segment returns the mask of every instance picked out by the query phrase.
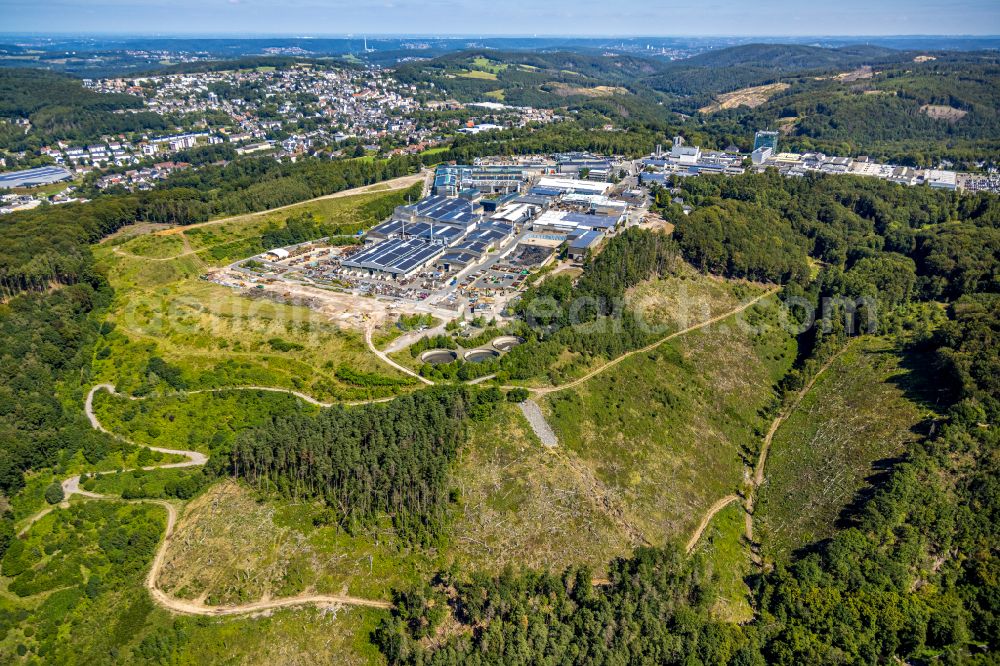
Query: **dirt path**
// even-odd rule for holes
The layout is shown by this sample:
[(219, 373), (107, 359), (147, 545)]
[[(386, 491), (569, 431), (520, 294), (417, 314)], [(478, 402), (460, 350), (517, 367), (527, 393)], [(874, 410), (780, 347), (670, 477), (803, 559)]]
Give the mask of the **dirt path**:
[(372, 336), (374, 328), (374, 322), (365, 327), (365, 341), (370, 351), (387, 364), (396, 369), (420, 381), (426, 385), (430, 386), (434, 385), (434, 382), (420, 375), (414, 371), (400, 364), (389, 358), (387, 354), (377, 349), (372, 340)]
[[(392, 608), (388, 601), (341, 595), (302, 594), (278, 599), (270, 599), (230, 606), (214, 606), (173, 597), (159, 587), (158, 581), (178, 518), (176, 506), (167, 500), (145, 500), (128, 500), (129, 503), (148, 503), (163, 507), (168, 515), (165, 533), (144, 583), (155, 602), (170, 611), (183, 614), (211, 616), (239, 615), (264, 611), (271, 609), (309, 605), (329, 606), (338, 605), (351, 605), (385, 609)], [(69, 498), (79, 496), (87, 500), (104, 500), (125, 501), (120, 498), (86, 491), (80, 488), (80, 474), (62, 481), (64, 500), (59, 506), (63, 508), (69, 508)], [(140, 469), (147, 470), (201, 466), (207, 463), (208, 458), (202, 452), (151, 447), (145, 447), (163, 453), (183, 456), (188, 459), (182, 462), (144, 467)], [(109, 432), (99, 421), (93, 411), (93, 397), (99, 391), (104, 390), (118, 396), (112, 384), (100, 384), (90, 388), (85, 401), (85, 413), (93, 428), (128, 442), (119, 435)], [(38, 521), (53, 511), (57, 507), (48, 507), (29, 518), (18, 536), (22, 536)], [(277, 391), (291, 393), (313, 404), (323, 405), (308, 396), (288, 390), (263, 387), (243, 387), (248, 389)], [(128, 468), (119, 473), (134, 471)]]
[(700, 523), (687, 543), (685, 549), (687, 553), (691, 552), (697, 544), (705, 530), (708, 526), (713, 518), (717, 513), (731, 504), (737, 502), (741, 499), (739, 495), (728, 495), (715, 502), (709, 509), (703, 517)]
[(702, 328), (712, 325), (746, 310), (765, 298), (776, 293), (780, 289), (776, 287), (761, 294), (753, 299), (734, 309), (700, 323), (675, 332), (644, 347), (626, 353), (589, 372), (580, 378), (559, 386), (538, 388), (529, 388), (528, 390), (537, 395), (544, 395), (569, 389), (580, 385), (631, 357), (635, 355), (648, 352), (671, 340)]
[(293, 207), (324, 200), (340, 198), (373, 192), (387, 192), (405, 188), (413, 185), (421, 181), (427, 182), (427, 173), (418, 173), (334, 193), (299, 202), (262, 211), (224, 218), (183, 226), (179, 226), (164, 230), (155, 232), (154, 235), (172, 235), (183, 234), (186, 230), (238, 221), (248, 220), (260, 216), (288, 209)]

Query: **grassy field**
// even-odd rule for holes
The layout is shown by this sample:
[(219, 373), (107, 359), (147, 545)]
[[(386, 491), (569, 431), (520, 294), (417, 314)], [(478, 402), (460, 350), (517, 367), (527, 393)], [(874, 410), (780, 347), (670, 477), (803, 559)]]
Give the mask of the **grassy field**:
[(384, 664), (385, 660), (367, 638), (385, 613), (381, 611), (362, 608), (342, 607), (329, 609), (280, 610), (252, 618), (200, 619), (196, 622), (185, 621), (185, 642), (173, 653), (176, 664), (195, 666), (206, 664), (237, 664), (249, 666), (272, 666), (276, 664), (358, 666), (370, 664)]
[[(645, 282), (626, 293), (626, 303), (650, 328), (652, 339), (661, 338), (734, 309), (765, 291), (766, 287), (755, 283), (727, 281), (699, 273), (688, 264), (679, 260), (673, 268), (673, 274), (659, 279)], [(548, 368), (546, 376), (519, 383), (529, 386), (549, 386), (562, 384), (584, 375), (589, 371), (610, 360), (602, 357), (588, 357), (568, 350)]]
[(277, 416), (298, 412), (311, 413), (318, 409), (289, 394), (258, 391), (226, 391), (185, 395), (158, 396), (147, 400), (130, 400), (121, 396), (112, 396), (103, 391), (95, 395), (94, 409), (101, 423), (109, 430), (139, 444), (171, 448), (183, 448), (197, 450), (207, 453), (228, 446), (240, 430), (268, 423)]
[(884, 338), (865, 338), (854, 341), (820, 378), (775, 435), (767, 463), (766, 478), (755, 513), (755, 527), (769, 557), (782, 560), (798, 547), (831, 536), (842, 510), (870, 486), (869, 478), (885, 470), (923, 431), (919, 424), (934, 414), (919, 386), (928, 380), (920, 376), (930, 368), (929, 360), (903, 353)]
[[(116, 384), (123, 391), (150, 390), (147, 364), (154, 355), (177, 367), (185, 384), (191, 388), (212, 388), (224, 386), (261, 385), (298, 389), (327, 400), (379, 398), (406, 390), (413, 382), (400, 372), (386, 366), (367, 350), (361, 332), (332, 324), (324, 314), (305, 306), (281, 304), (270, 300), (248, 298), (233, 290), (199, 279), (214, 261), (206, 261), (204, 253), (215, 251), (223, 243), (227, 252), (242, 244), (258, 242), (262, 230), (298, 212), (310, 210), (325, 221), (353, 229), (371, 204), (401, 197), (400, 192), (359, 195), (303, 204), (289, 211), (240, 219), (217, 225), (188, 230), (184, 234), (139, 236), (117, 245), (97, 246), (96, 253), (116, 293), (106, 321), (115, 328), (105, 334), (94, 358), (96, 378)], [(367, 376), (363, 377), (341, 371), (343, 367)]]
[(744, 537), (745, 511), (739, 502), (728, 506), (714, 516), (694, 552), (706, 558), (707, 572), (714, 580), (717, 597), (712, 613), (722, 621), (742, 623), (753, 619), (753, 610), (749, 602), (750, 590), (744, 579), (751, 574), (750, 550)]
[(595, 495), (572, 453), (551, 451), (542, 447), (515, 405), (507, 404), (501, 407), (489, 421), (473, 423), (470, 437), (453, 474), (453, 485), (461, 491), (461, 502), (454, 515), (450, 538), (450, 557), (466, 568), (498, 571), (507, 565), (559, 570), (571, 563), (588, 563), (598, 572), (602, 571), (610, 559), (630, 551), (629, 539)]
[(347, 594), (375, 599), (391, 599), (391, 590), (427, 579), (436, 569), (433, 553), (414, 550), (396, 538), (385, 525), (352, 536), (334, 525), (321, 524), (325, 509), (319, 504), (276, 499), (260, 500), (251, 489), (232, 481), (217, 483), (187, 506), (167, 554), (160, 582), (164, 589), (174, 595), (211, 604), (228, 604), (295, 595), (304, 592)]
[(324, 199), (295, 205), (279, 211), (237, 217), (225, 222), (192, 228), (183, 233), (192, 249), (198, 250), (199, 256), (210, 263), (221, 263), (252, 255), (258, 251), (253, 243), (268, 228), (282, 228), (287, 218), (307, 214), (311, 215), (321, 224), (333, 226), (337, 234), (350, 234), (380, 221), (369, 212), (389, 201), (393, 206), (405, 203), (407, 190), (397, 190), (392, 192), (375, 192), (346, 197)]
[(469, 70), (458, 72), (457, 76), (461, 78), (488, 80), (494, 81), (498, 79), (495, 73), (478, 70)]
[(758, 295), (765, 289), (763, 285), (726, 280), (702, 274), (685, 262), (678, 261), (673, 269), (674, 275), (660, 279), (646, 281), (629, 291), (626, 297), (629, 307), (641, 315), (644, 321), (669, 333), (704, 321), (734, 308)]
[(755, 453), (775, 400), (774, 384), (794, 361), (795, 342), (779, 325), (779, 310), (772, 296), (747, 311), (741, 319), (760, 331), (739, 324), (736, 317), (682, 336), (650, 352), (634, 356), (576, 388), (547, 395), (542, 406), (562, 445), (577, 455), (625, 509), (628, 518), (652, 544), (683, 543), (706, 509), (716, 500), (743, 487), (743, 460)]

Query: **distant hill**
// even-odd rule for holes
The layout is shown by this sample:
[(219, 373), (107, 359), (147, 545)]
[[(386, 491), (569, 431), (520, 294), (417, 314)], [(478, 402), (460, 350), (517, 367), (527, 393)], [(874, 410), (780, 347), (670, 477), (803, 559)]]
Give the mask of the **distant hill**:
[(429, 60), (403, 63), (396, 68), (396, 76), (405, 83), (432, 82), (436, 88), (461, 101), (493, 101), (547, 108), (586, 105), (605, 113), (634, 116), (652, 115), (660, 95), (642, 84), (642, 80), (661, 72), (666, 62), (633, 56), (603, 56), (564, 51), (547, 52), (499, 51), (484, 49), (453, 53)]
[(643, 80), (643, 84), (660, 91), (679, 95), (703, 97), (747, 87), (776, 82), (782, 75), (799, 74), (850, 69), (863, 65), (897, 63), (913, 57), (909, 53), (882, 47), (859, 45), (831, 48), (789, 44), (749, 44), (701, 54), (688, 59), (671, 62), (659, 73)]
[(878, 62), (896, 61), (906, 56), (901, 51), (883, 47), (862, 45), (854, 45), (837, 48), (828, 48), (790, 44), (748, 44), (699, 54), (691, 58), (672, 63), (667, 69), (695, 66), (700, 67), (769, 67), (784, 71), (790, 71), (826, 68), (847, 67)]
[[(705, 132), (750, 137), (755, 129), (769, 127), (782, 130), (782, 147), (795, 151), (821, 150), (829, 153), (850, 155), (867, 154), (876, 159), (927, 167), (946, 159), (969, 166), (982, 159), (996, 161), (1000, 146), (1000, 54), (984, 53), (937, 53), (929, 60), (915, 61), (911, 52), (903, 63), (876, 65), (861, 76), (837, 76), (830, 74), (787, 79), (792, 85), (753, 110), (745, 107), (719, 111), (698, 128)], [(730, 68), (721, 68), (722, 74), (731, 72)]]

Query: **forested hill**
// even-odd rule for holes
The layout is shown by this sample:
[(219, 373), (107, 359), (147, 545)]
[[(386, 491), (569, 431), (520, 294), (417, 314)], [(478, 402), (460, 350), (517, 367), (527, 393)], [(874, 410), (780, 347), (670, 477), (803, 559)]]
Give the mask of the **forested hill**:
[(891, 49), (858, 45), (835, 49), (798, 45), (750, 44), (710, 52), (670, 63), (659, 73), (643, 79), (643, 84), (657, 90), (677, 95), (702, 97), (716, 93), (773, 82), (786, 75), (852, 69), (859, 66), (895, 63), (913, 59), (911, 54)]
[(33, 130), (27, 135), (20, 127), (7, 123), (0, 123), (0, 147), (15, 150), (34, 149), (58, 139), (75, 139), (88, 140), (99, 135), (152, 129), (163, 130), (169, 126), (166, 118), (156, 113), (144, 111), (122, 114), (113, 111), (124, 109), (142, 109), (143, 103), (139, 97), (123, 94), (103, 94), (84, 89), (79, 80), (69, 76), (38, 69), (0, 69), (0, 119), (29, 119)]
[[(792, 86), (754, 109), (743, 107), (721, 111), (699, 119), (697, 130), (714, 136), (751, 137), (756, 129), (767, 127), (782, 130), (781, 148), (796, 152), (815, 150), (842, 155), (867, 155), (879, 161), (929, 167), (946, 158), (971, 168), (977, 160), (995, 160), (1000, 151), (1000, 56), (984, 53), (938, 54), (935, 60), (895, 64), (860, 73), (857, 78), (832, 76), (781, 78)], [(709, 99), (696, 96), (679, 102), (674, 108), (692, 114)], [(694, 75), (704, 77), (717, 70), (719, 77), (738, 76), (732, 69), (706, 70)], [(746, 83), (764, 83), (762, 79)]]
[(835, 48), (789, 44), (775, 44), (757, 43), (710, 51), (684, 60), (676, 61), (667, 66), (667, 70), (685, 67), (695, 67), (718, 68), (739, 66), (769, 67), (781, 71), (789, 71), (825, 68), (839, 68), (883, 62), (897, 62), (909, 56), (903, 52), (891, 48), (863, 45), (854, 45)]
[[(677, 225), (678, 247), (686, 257), (713, 272), (788, 282), (783, 295), (813, 303), (868, 297), (878, 304), (880, 323), (905, 348), (931, 359), (939, 420), (921, 427), (921, 435), (869, 494), (863, 494), (844, 516), (840, 532), (751, 577), (756, 617), (744, 625), (722, 622), (712, 610), (719, 593), (713, 574), (697, 553), (687, 557), (676, 547), (642, 548), (609, 564), (607, 585), (594, 586), (589, 568), (575, 565), (558, 572), (509, 569), (497, 575), (443, 572), (427, 585), (398, 594), (393, 614), (374, 631), (373, 639), (392, 664), (534, 664), (538, 663), (799, 665), (804, 664), (994, 664), (1000, 645), (1000, 444), (995, 425), (1000, 415), (1000, 309), (998, 199), (897, 186), (871, 179), (840, 177), (786, 179), (773, 172), (756, 176), (687, 178), (680, 184), (685, 201), (694, 202), (696, 211), (688, 216), (669, 206), (674, 195), (663, 189), (660, 200)], [(656, 259), (669, 256), (672, 247), (631, 231), (609, 242), (610, 257), (587, 262), (577, 295), (613, 293), (648, 271), (609, 271), (606, 264), (629, 266), (613, 256)], [(829, 331), (816, 326), (800, 338), (800, 362), (779, 382), (786, 399), (798, 393), (850, 338), (850, 326), (833, 325)], [(552, 298), (572, 293), (570, 282), (554, 277), (534, 290)], [(806, 255), (821, 259), (814, 279), (806, 269)], [(944, 300), (948, 319), (935, 332), (928, 322), (941, 315)]]

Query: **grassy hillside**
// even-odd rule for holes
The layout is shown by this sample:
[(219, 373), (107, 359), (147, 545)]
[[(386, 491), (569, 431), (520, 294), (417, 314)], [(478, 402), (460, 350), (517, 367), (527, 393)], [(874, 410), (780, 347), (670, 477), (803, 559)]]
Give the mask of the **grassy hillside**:
[(714, 579), (717, 596), (712, 611), (714, 616), (721, 620), (742, 623), (750, 621), (754, 614), (750, 602), (750, 589), (745, 581), (752, 573), (750, 548), (745, 536), (745, 510), (741, 502), (731, 504), (715, 515), (693, 552), (704, 554), (707, 564), (706, 573)]
[[(150, 376), (150, 360), (160, 357), (174, 372), (167, 388), (214, 388), (230, 386), (262, 385), (302, 390), (320, 399), (363, 399), (399, 393), (411, 383), (404, 375), (386, 366), (367, 350), (360, 329), (340, 327), (314, 308), (246, 297), (234, 290), (199, 279), (209, 268), (261, 251), (267, 235), (283, 228), (288, 220), (308, 213), (324, 228), (350, 231), (372, 224), (403, 199), (405, 190), (388, 193), (373, 193), (300, 204), (279, 212), (244, 216), (171, 235), (142, 235), (120, 243), (95, 246), (98, 260), (116, 293), (93, 361), (96, 378), (116, 384), (120, 390), (145, 393), (162, 383), (162, 373)], [(363, 386), (356, 377), (338, 371), (343, 367), (392, 380), (382, 387)]]
[(853, 341), (842, 355), (837, 358), (775, 434), (767, 464), (766, 477), (755, 512), (756, 528), (768, 556), (782, 560), (797, 548), (833, 536), (842, 510), (864, 498), (909, 445), (926, 433), (926, 419), (933, 417), (933, 397), (926, 392), (930, 382), (931, 360), (918, 354), (902, 352), (886, 339), (866, 338)]
[(506, 566), (522, 565), (557, 571), (570, 564), (589, 564), (600, 574), (611, 559), (629, 553), (631, 539), (607, 504), (602, 502), (599, 485), (573, 452), (543, 448), (514, 404), (506, 404), (488, 421), (474, 424), (453, 475), (452, 485), (460, 492), (460, 502), (455, 510), (449, 537), (451, 557), (466, 569), (499, 572)]
[(628, 56), (613, 57), (566, 52), (538, 53), (494, 51), (465, 51), (446, 55), (429, 61), (403, 63), (396, 68), (396, 76), (405, 83), (433, 83), (436, 88), (462, 101), (501, 101), (513, 105), (525, 105), (547, 108), (568, 107), (589, 110), (606, 116), (663, 122), (662, 108), (657, 105), (662, 96), (642, 83), (643, 79), (660, 71), (664, 64), (651, 59)]
[(663, 71), (645, 79), (643, 83), (653, 89), (683, 98), (682, 107), (693, 110), (703, 105), (715, 94), (752, 86), (773, 83), (784, 77), (829, 71), (853, 69), (859, 66), (897, 62), (908, 57), (901, 52), (885, 48), (857, 45), (834, 49), (802, 45), (780, 44), (748, 44), (700, 54), (691, 58), (672, 62), (665, 66)]
[(651, 544), (683, 543), (708, 507), (720, 497), (738, 491), (743, 483), (743, 458), (756, 450), (759, 435), (766, 426), (765, 414), (774, 406), (774, 384), (789, 367), (795, 355), (795, 340), (776, 326), (778, 313), (773, 299), (767, 299), (747, 312), (745, 321), (762, 325), (755, 334), (733, 318), (676, 339), (648, 353), (636, 355), (578, 387), (546, 396), (543, 407), (562, 445), (578, 456), (624, 510), (627, 518)]

